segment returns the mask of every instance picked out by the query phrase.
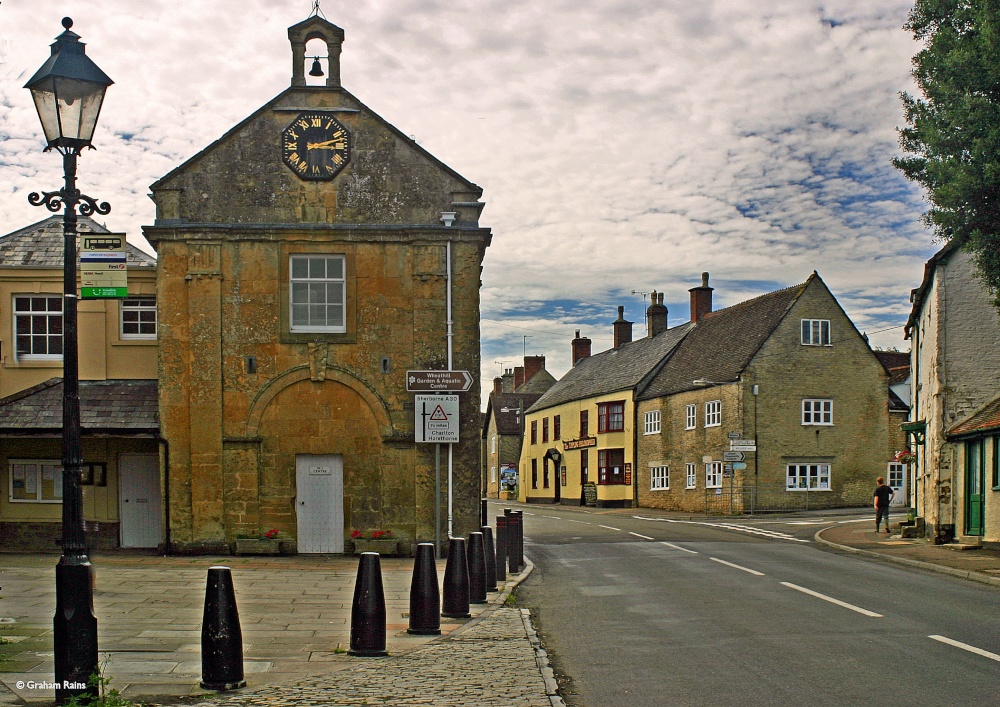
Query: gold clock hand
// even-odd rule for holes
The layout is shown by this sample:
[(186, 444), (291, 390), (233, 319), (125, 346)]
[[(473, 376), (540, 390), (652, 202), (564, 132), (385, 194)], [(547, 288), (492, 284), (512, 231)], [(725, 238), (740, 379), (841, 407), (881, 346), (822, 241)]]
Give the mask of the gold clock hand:
[(324, 142), (314, 143), (307, 143), (307, 149), (342, 149), (344, 145), (342, 141), (336, 140), (329, 140)]

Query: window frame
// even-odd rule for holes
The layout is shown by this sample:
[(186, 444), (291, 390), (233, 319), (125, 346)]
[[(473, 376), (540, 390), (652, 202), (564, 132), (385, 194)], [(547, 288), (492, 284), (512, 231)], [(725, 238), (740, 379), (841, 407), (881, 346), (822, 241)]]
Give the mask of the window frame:
[[(36, 294), (13, 294), (11, 304), (11, 312), (15, 358), (19, 361), (62, 361), (65, 347), (65, 311), (63, 295), (55, 293), (38, 293)], [(44, 338), (46, 353), (37, 353), (33, 351), (36, 338)], [(35, 332), (36, 318), (44, 318), (45, 332)], [(29, 351), (21, 351), (20, 341), (26, 337), (29, 343)], [(18, 300), (27, 300), (28, 310), (18, 310)], [(42, 310), (33, 309), (38, 300), (45, 301), (46, 308)], [(19, 323), (26, 320), (28, 329), (26, 333), (19, 331)], [(58, 340), (59, 353), (50, 353), (56, 340)], [(51, 322), (58, 320), (58, 333), (53, 332)], [(48, 308), (54, 304), (58, 304), (58, 310)]]
[[(887, 484), (895, 490), (893, 491), (900, 489), (905, 482), (905, 479), (908, 465), (900, 462), (888, 461), (886, 469), (886, 478)], [(894, 485), (893, 481), (893, 475), (898, 473), (900, 481)]]
[[(624, 448), (610, 448), (598, 450), (598, 479), (597, 483), (600, 485), (625, 485), (625, 452)], [(609, 473), (609, 469), (615, 469), (614, 464), (619, 458), (621, 462), (618, 471)]]
[(685, 464), (686, 478), (686, 482), (685, 489), (697, 489), (697, 464), (693, 462), (689, 462)]
[(722, 488), (723, 474), (723, 465), (722, 461), (711, 461), (705, 463), (705, 488)]
[[(832, 491), (830, 480), (832, 476), (832, 465), (828, 463), (788, 463), (786, 467), (786, 491), (795, 492)], [(814, 476), (816, 480), (816, 486), (809, 485)], [(793, 478), (791, 471), (793, 468), (797, 469)], [(811, 468), (815, 468), (817, 474), (810, 473)], [(804, 468), (806, 472), (804, 476), (799, 471)], [(795, 486), (790, 482), (795, 478)], [(825, 487), (821, 485), (825, 478)], [(802, 481), (807, 482), (803, 486)]]
[[(822, 399), (816, 398), (801, 399), (801, 424), (804, 426), (833, 426), (833, 399), (827, 398)], [(815, 408), (816, 403), (821, 406), (818, 412)], [(815, 421), (818, 416), (821, 421)]]
[(549, 417), (542, 418), (542, 444), (549, 442)]
[(692, 430), (697, 428), (697, 404), (687, 404), (685, 407), (685, 430)]
[(800, 344), (806, 346), (832, 346), (831, 327), (831, 320), (827, 319), (808, 319), (804, 318), (800, 320)]
[[(288, 331), (292, 334), (309, 334), (313, 333), (330, 334), (347, 334), (348, 310), (348, 265), (346, 255), (338, 253), (301, 252), (288, 254)], [(295, 307), (300, 306), (323, 306), (327, 308), (337, 307), (338, 303), (330, 303), (329, 298), (321, 303), (303, 302), (295, 302), (296, 284), (323, 284), (327, 286), (327, 296), (329, 296), (329, 284), (339, 284), (340, 296), (339, 308), (341, 325), (332, 325), (296, 324)], [(332, 277), (314, 278), (309, 276), (307, 267), (307, 277), (298, 277), (294, 275), (296, 261), (313, 259), (322, 258), (328, 261), (337, 260), (340, 264), (340, 277)]]
[(537, 459), (531, 458), (531, 488), (537, 490), (538, 488), (538, 476)]
[(533, 445), (537, 444), (538, 436), (538, 421), (533, 419), (530, 423), (530, 444)]
[(552, 434), (553, 441), (557, 441), (561, 439), (561, 415), (554, 415), (553, 418), (553, 436)]
[(585, 409), (580, 411), (580, 430), (579, 437), (582, 438), (587, 437), (589, 433), (589, 411)]
[(611, 401), (598, 404), (598, 433), (601, 434), (617, 432), (621, 432), (625, 430), (625, 400)]
[(722, 410), (721, 399), (708, 401), (704, 405), (704, 428), (715, 427), (720, 427), (722, 424)]
[[(61, 460), (45, 459), (10, 459), (7, 464), (8, 480), (8, 502), (13, 503), (40, 504), (61, 504), (63, 500), (63, 469)], [(21, 469), (21, 480), (26, 495), (29, 485), (34, 485), (35, 492), (35, 498), (29, 498), (25, 496), (15, 498), (15, 467), (26, 467), (33, 466), (32, 477), (30, 484), (27, 477), (27, 469)], [(44, 497), (44, 473), (43, 467), (47, 470), (52, 470), (54, 476), (51, 480), (52, 490), (50, 497)]]
[(659, 410), (655, 410), (653, 411), (647, 411), (644, 415), (644, 435), (651, 435), (661, 433), (661, 414)]
[(1000, 490), (1000, 436), (993, 435), (995, 436), (991, 436), (992, 442), (992, 461), (991, 465), (992, 477), (992, 490)]
[(650, 466), (650, 491), (669, 490), (669, 465)]
[(580, 472), (581, 486), (585, 483), (589, 483), (589, 449), (582, 449), (580, 457)]
[[(119, 302), (119, 336), (121, 340), (156, 340), (158, 336), (158, 315), (155, 295), (130, 295)], [(125, 331), (126, 323), (125, 318), (128, 313), (134, 313), (138, 316), (135, 322), (127, 322), (135, 325), (139, 331), (130, 334)], [(143, 315), (152, 312), (152, 333), (142, 333), (143, 325), (149, 325), (148, 321), (143, 322)], [(129, 306), (130, 301), (146, 302), (137, 306)]]

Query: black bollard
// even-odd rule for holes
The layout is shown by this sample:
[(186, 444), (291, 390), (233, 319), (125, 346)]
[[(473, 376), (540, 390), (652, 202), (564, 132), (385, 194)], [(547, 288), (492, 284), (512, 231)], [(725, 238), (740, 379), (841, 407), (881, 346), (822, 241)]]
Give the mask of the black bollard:
[(484, 524), (481, 529), (483, 535), (486, 576), (485, 575), (486, 588), (488, 592), (493, 592), (497, 591), (496, 558), (495, 551), (492, 527)]
[(442, 616), (450, 618), (466, 618), (471, 616), (469, 609), (470, 583), (464, 538), (450, 538), (443, 587), (443, 603)]
[(526, 564), (524, 558), (524, 516), (523, 511), (515, 511), (518, 520), (516, 538), (517, 536), (517, 560), (519, 571), (525, 568)]
[(386, 648), (386, 611), (380, 565), (380, 555), (375, 552), (363, 552), (360, 557), (352, 608), (349, 655), (361, 657), (376, 657), (388, 655)]
[(518, 574), (520, 570), (518, 555), (518, 539), (520, 523), (520, 518), (518, 514), (512, 512), (507, 518), (507, 544), (509, 571), (512, 574)]
[(487, 596), (485, 558), (483, 533), (479, 532), (472, 532), (469, 537), (467, 548), (470, 588), (469, 595), (470, 603), (482, 604), (487, 602)]
[(208, 570), (201, 639), (202, 657), (202, 679), (200, 684), (202, 688), (223, 691), (245, 687), (242, 635), (230, 567), (214, 566)]
[(434, 543), (421, 543), (417, 546), (410, 592), (410, 611), (408, 633), (420, 635), (437, 635), (441, 633), (440, 622), (441, 599), (438, 583)]
[(496, 517), (496, 575), (498, 581), (506, 581), (507, 567), (507, 518), (501, 515)]

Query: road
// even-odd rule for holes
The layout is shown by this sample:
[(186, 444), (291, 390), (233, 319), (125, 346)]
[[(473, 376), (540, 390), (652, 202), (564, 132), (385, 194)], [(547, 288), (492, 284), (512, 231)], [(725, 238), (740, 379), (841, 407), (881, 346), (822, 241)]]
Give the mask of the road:
[(957, 579), (823, 550), (811, 539), (818, 528), (830, 522), (871, 522), (869, 515), (805, 520), (671, 520), (638, 510), (624, 511), (524, 505), (525, 551), (536, 569), (518, 591), (518, 603), (529, 608), (558, 675), (564, 700), (572, 707), (638, 707), (646, 705), (925, 704), (993, 703), (1000, 675), (1000, 592)]

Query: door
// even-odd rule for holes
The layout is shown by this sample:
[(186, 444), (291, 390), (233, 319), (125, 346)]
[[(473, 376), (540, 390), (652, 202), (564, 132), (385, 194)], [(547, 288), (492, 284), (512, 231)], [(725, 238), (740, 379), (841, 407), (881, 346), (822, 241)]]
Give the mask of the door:
[(887, 483), (894, 491), (890, 505), (893, 507), (903, 507), (908, 506), (908, 495), (906, 486), (907, 470), (907, 465), (896, 462), (889, 462), (887, 468)]
[(983, 494), (984, 470), (983, 457), (984, 445), (982, 440), (975, 440), (966, 443), (965, 456), (965, 534), (974, 536), (983, 535), (983, 510), (984, 498)]
[(339, 455), (296, 455), (296, 498), (298, 553), (344, 553), (343, 474), (343, 457)]
[(154, 454), (121, 454), (118, 461), (119, 481), (119, 498), (120, 542), (122, 547), (141, 548), (155, 548), (163, 541), (163, 535), (159, 464), (159, 457)]

